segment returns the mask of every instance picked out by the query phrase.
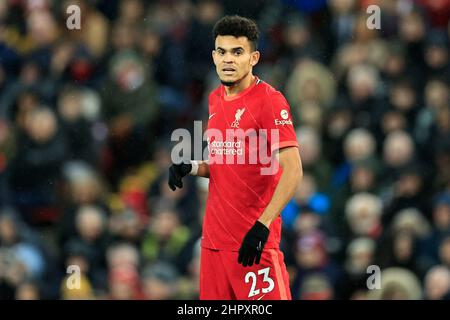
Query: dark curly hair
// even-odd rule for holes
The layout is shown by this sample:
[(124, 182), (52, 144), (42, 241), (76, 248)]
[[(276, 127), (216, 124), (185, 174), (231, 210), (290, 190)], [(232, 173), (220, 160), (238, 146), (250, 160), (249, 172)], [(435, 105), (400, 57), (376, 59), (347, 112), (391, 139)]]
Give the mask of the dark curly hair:
[(252, 50), (257, 50), (259, 36), (259, 32), (258, 28), (256, 24), (253, 20), (237, 15), (227, 15), (220, 19), (215, 25), (213, 29), (213, 38), (214, 42), (218, 35), (222, 36), (231, 35), (229, 36), (239, 37), (244, 36), (248, 38), (252, 45)]

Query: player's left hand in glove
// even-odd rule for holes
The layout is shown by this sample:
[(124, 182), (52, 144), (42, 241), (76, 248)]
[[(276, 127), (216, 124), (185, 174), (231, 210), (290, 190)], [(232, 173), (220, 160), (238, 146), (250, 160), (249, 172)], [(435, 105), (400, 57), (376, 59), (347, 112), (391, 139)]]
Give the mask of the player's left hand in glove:
[(182, 164), (172, 164), (172, 165), (169, 169), (169, 179), (168, 183), (170, 188), (174, 191), (176, 190), (176, 187), (180, 188), (184, 187), (183, 186), (182, 178), (190, 173), (192, 169), (192, 164), (180, 163)]
[(252, 228), (248, 232), (245, 236), (239, 250), (238, 263), (242, 264), (244, 267), (254, 265), (252, 263), (259, 264), (264, 246), (269, 236), (269, 230), (262, 222), (256, 221)]

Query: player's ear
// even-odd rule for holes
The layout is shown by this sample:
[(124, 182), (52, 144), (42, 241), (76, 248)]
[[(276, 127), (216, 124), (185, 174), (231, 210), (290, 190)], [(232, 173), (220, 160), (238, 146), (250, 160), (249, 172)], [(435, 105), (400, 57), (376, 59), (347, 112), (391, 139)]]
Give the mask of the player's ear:
[(255, 51), (251, 53), (250, 62), (251, 65), (254, 66), (258, 63), (260, 57), (260, 53), (259, 51)]
[(212, 58), (215, 65), (216, 63), (216, 50), (212, 50), (211, 55), (212, 53)]

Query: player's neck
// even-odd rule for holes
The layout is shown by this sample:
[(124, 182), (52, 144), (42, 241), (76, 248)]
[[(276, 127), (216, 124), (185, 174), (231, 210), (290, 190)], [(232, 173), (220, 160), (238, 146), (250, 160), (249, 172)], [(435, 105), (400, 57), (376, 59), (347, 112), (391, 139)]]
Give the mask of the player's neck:
[(248, 88), (255, 82), (256, 78), (253, 74), (249, 73), (249, 75), (244, 78), (236, 84), (232, 86), (224, 86), (225, 90), (225, 93), (227, 97), (232, 97), (237, 95)]

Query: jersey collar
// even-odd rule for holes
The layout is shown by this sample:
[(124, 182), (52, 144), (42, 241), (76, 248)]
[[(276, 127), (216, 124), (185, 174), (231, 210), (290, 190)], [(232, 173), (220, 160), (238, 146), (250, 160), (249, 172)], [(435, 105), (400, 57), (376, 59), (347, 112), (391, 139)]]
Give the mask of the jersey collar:
[(232, 97), (227, 97), (225, 93), (225, 89), (224, 85), (221, 85), (221, 94), (222, 98), (226, 101), (232, 101), (240, 98), (245, 95), (252, 90), (255, 86), (261, 82), (261, 81), (255, 74), (255, 79), (251, 85), (249, 87), (242, 91), (238, 94)]

